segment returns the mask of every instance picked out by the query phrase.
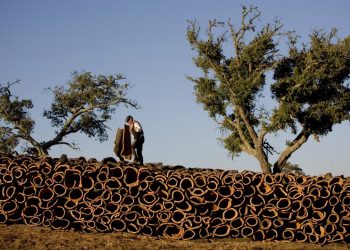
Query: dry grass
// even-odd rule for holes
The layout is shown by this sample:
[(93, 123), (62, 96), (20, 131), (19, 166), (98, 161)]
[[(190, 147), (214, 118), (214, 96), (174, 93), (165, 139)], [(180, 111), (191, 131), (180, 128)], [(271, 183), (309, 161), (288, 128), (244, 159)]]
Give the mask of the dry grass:
[(0, 226), (0, 249), (39, 249), (37, 250), (72, 249), (76, 250), (83, 249), (113, 249), (117, 250), (132, 249), (185, 249), (198, 250), (213, 249), (217, 250), (226, 249), (252, 249), (256, 250), (261, 249), (305, 250), (312, 249), (329, 249), (335, 250), (346, 249), (350, 249), (350, 245), (338, 244), (330, 244), (323, 246), (312, 244), (281, 242), (255, 242), (248, 239), (222, 239), (204, 240), (182, 241), (174, 241), (125, 233), (110, 233), (106, 234), (96, 233), (82, 233), (70, 231), (53, 230), (45, 227), (38, 227), (22, 225), (13, 225), (9, 226)]

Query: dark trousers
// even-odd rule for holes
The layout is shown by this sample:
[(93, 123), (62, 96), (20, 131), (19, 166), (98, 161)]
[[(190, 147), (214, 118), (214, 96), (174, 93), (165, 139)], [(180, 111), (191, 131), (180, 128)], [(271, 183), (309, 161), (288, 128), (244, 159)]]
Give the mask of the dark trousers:
[(142, 154), (143, 144), (139, 143), (140, 144), (135, 144), (133, 148), (133, 152), (135, 156), (135, 161), (140, 163), (140, 165), (143, 165), (143, 156)]
[(144, 135), (142, 134), (137, 134), (136, 137), (136, 139), (134, 143), (132, 149), (133, 147), (133, 153), (135, 157), (135, 161), (140, 163), (140, 165), (143, 165), (143, 157), (142, 153), (144, 140)]

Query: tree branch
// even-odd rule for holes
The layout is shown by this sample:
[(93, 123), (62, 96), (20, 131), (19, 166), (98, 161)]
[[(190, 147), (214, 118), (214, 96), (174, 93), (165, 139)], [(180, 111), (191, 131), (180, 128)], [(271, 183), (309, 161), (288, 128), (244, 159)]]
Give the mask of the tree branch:
[[(256, 9), (258, 8), (251, 6), (250, 6), (248, 11), (244, 6), (241, 21), (241, 26), (236, 32), (233, 26), (230, 22), (230, 19), (227, 23), (230, 29), (231, 35), (233, 41), (233, 45), (235, 49), (235, 53), (237, 58), (237, 64), (239, 67), (240, 63), (240, 55), (241, 49), (240, 44), (247, 30), (255, 30), (254, 23), (255, 19), (260, 18), (261, 12)], [(246, 22), (246, 19), (249, 13), (253, 14), (253, 16)], [(254, 15), (254, 11), (255, 9), (256, 13)]]
[(239, 134), (240, 138), (244, 144), (244, 146), (241, 146), (242, 150), (252, 155), (254, 155), (256, 154), (254, 148), (252, 148), (248, 140), (245, 136), (241, 127), (238, 119), (236, 122), (231, 120), (226, 114), (225, 117), (230, 124), (235, 127), (237, 131)]
[(126, 98), (120, 98), (120, 99), (107, 103), (103, 103), (95, 105), (91, 105), (87, 107), (82, 109), (78, 109), (67, 119), (59, 133), (51, 140), (48, 141), (43, 144), (43, 148), (47, 149), (54, 145), (60, 144), (61, 140), (66, 136), (69, 134), (77, 132), (81, 129), (80, 128), (74, 129), (70, 129), (73, 123), (80, 115), (93, 111), (94, 109), (105, 108), (109, 106), (124, 102), (128, 103), (128, 104), (133, 106), (133, 104), (128, 102)]
[(40, 147), (40, 143), (33, 138), (30, 134), (27, 134), (27, 132), (19, 123), (15, 122), (14, 125), (14, 129), (16, 129), (22, 132), (23, 134), (24, 135), (18, 134), (16, 134), (16, 137), (20, 138), (29, 142), (35, 147)]
[(303, 129), (296, 137), (289, 146), (288, 146), (283, 150), (278, 159), (274, 164), (274, 171), (281, 168), (286, 161), (287, 163), (287, 161), (293, 153), (303, 145), (308, 139), (311, 134)]
[(258, 144), (258, 138), (257, 134), (245, 113), (243, 109), (239, 106), (237, 106), (237, 107), (239, 114), (243, 120), (244, 123), (247, 128), (248, 131), (250, 136), (253, 141), (254, 145), (257, 146)]
[(55, 145), (66, 145), (70, 147), (70, 148), (74, 150), (78, 150), (81, 148), (77, 147), (76, 146), (74, 143), (70, 143), (61, 141), (62, 142), (59, 142)]

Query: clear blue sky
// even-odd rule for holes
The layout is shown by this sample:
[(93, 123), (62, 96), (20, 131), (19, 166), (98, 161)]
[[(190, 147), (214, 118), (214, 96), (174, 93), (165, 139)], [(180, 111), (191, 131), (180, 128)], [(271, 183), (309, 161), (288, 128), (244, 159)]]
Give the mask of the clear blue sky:
[[(173, 165), (179, 164), (188, 167), (209, 167), (216, 168), (260, 171), (258, 161), (244, 154), (232, 160), (228, 153), (217, 140), (220, 135), (218, 127), (195, 100), (192, 83), (186, 80), (186, 75), (199, 75), (192, 61), (193, 53), (186, 39), (187, 19), (196, 19), (204, 29), (208, 20), (214, 18), (224, 21), (231, 17), (232, 22), (238, 24), (242, 4), (248, 5), (255, 4), (262, 12), (262, 23), (272, 20), (276, 17), (280, 17), (287, 30), (294, 30), (301, 35), (302, 41), (307, 42), (307, 35), (314, 29), (324, 28), (327, 32), (333, 27), (339, 28), (340, 38), (350, 34), (350, 1), (321, 1), (289, 0), (280, 1), (184, 0), (122, 1), (62, 0), (58, 1), (38, 0), (25, 1), (9, 0), (0, 0), (0, 83), (21, 79), (22, 83), (14, 88), (14, 92), (22, 98), (31, 98), (35, 105), (32, 114), (36, 121), (35, 137), (42, 141), (51, 137), (55, 134), (49, 122), (41, 117), (44, 108), (49, 106), (52, 96), (42, 90), (47, 87), (68, 82), (71, 72), (84, 70), (99, 74), (123, 73), (134, 87), (128, 96), (138, 101), (141, 106), (141, 110), (130, 110), (120, 107), (109, 124), (109, 140), (101, 144), (93, 139), (80, 135), (67, 138), (78, 143), (81, 151), (73, 151), (63, 146), (56, 147), (51, 152), (54, 157), (66, 152), (69, 157), (83, 156), (101, 158), (113, 155), (113, 142), (116, 129), (122, 126), (126, 115), (131, 114), (142, 123), (145, 131), (144, 157), (146, 162), (160, 162)], [(311, 139), (290, 158), (291, 162), (298, 164), (309, 174), (316, 175), (328, 172), (350, 176), (350, 159), (349, 155), (350, 127), (348, 122), (334, 127), (334, 131), (318, 143)], [(284, 134), (280, 134), (275, 137), (271, 137), (276, 146), (282, 146), (285, 140), (292, 138)]]

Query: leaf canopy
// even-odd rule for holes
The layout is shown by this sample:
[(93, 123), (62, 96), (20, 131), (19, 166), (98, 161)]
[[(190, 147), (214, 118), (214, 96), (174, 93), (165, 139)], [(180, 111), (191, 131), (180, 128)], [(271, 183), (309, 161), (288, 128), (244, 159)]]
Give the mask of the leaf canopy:
[[(267, 134), (290, 129), (296, 136), (293, 140), (286, 142), (286, 148), (281, 151), (274, 167), (277, 171), (285, 165), (290, 156), (304, 144), (312, 134), (316, 139), (331, 132), (334, 125), (350, 119), (350, 89), (349, 85), (350, 69), (350, 35), (344, 39), (337, 38), (337, 31), (334, 29), (327, 33), (316, 31), (311, 34), (309, 44), (298, 47), (298, 39), (294, 32), (282, 31), (283, 27), (279, 20), (267, 24), (258, 29), (256, 23), (261, 13), (255, 6), (242, 7), (242, 21), (238, 27), (231, 24), (230, 19), (226, 24), (215, 20), (210, 20), (205, 34), (201, 35), (201, 29), (196, 21), (189, 21), (187, 32), (187, 38), (191, 47), (196, 53), (193, 59), (195, 65), (201, 70), (202, 75), (195, 77), (188, 77), (194, 84), (196, 99), (214, 120), (218, 123), (223, 134), (221, 140), (228, 151), (234, 156), (238, 156), (241, 152), (245, 152), (253, 156), (258, 160), (263, 171), (270, 172), (271, 165), (268, 161), (268, 155), (278, 153), (266, 138)], [(270, 111), (259, 105), (264, 101), (262, 92), (266, 86), (270, 86), (271, 96), (278, 104)], [(287, 55), (281, 55), (279, 43), (289, 37), (289, 51)], [(273, 77), (272, 81), (266, 79), (270, 72)], [(227, 41), (232, 48), (227, 49)]]
[(63, 86), (57, 86), (52, 91), (54, 95), (54, 100), (51, 105), (50, 109), (44, 111), (44, 116), (51, 120), (51, 124), (56, 127), (65, 129), (67, 134), (78, 132), (84, 133), (90, 137), (97, 137), (102, 142), (108, 138), (106, 131), (107, 127), (105, 122), (111, 119), (111, 115), (115, 112), (117, 106), (123, 103), (137, 108), (137, 103), (126, 98), (127, 91), (130, 86), (126, 83), (119, 83), (126, 79), (121, 75), (110, 75), (106, 76), (102, 75), (95, 76), (88, 72), (79, 73), (75, 71), (72, 75), (72, 80)]

